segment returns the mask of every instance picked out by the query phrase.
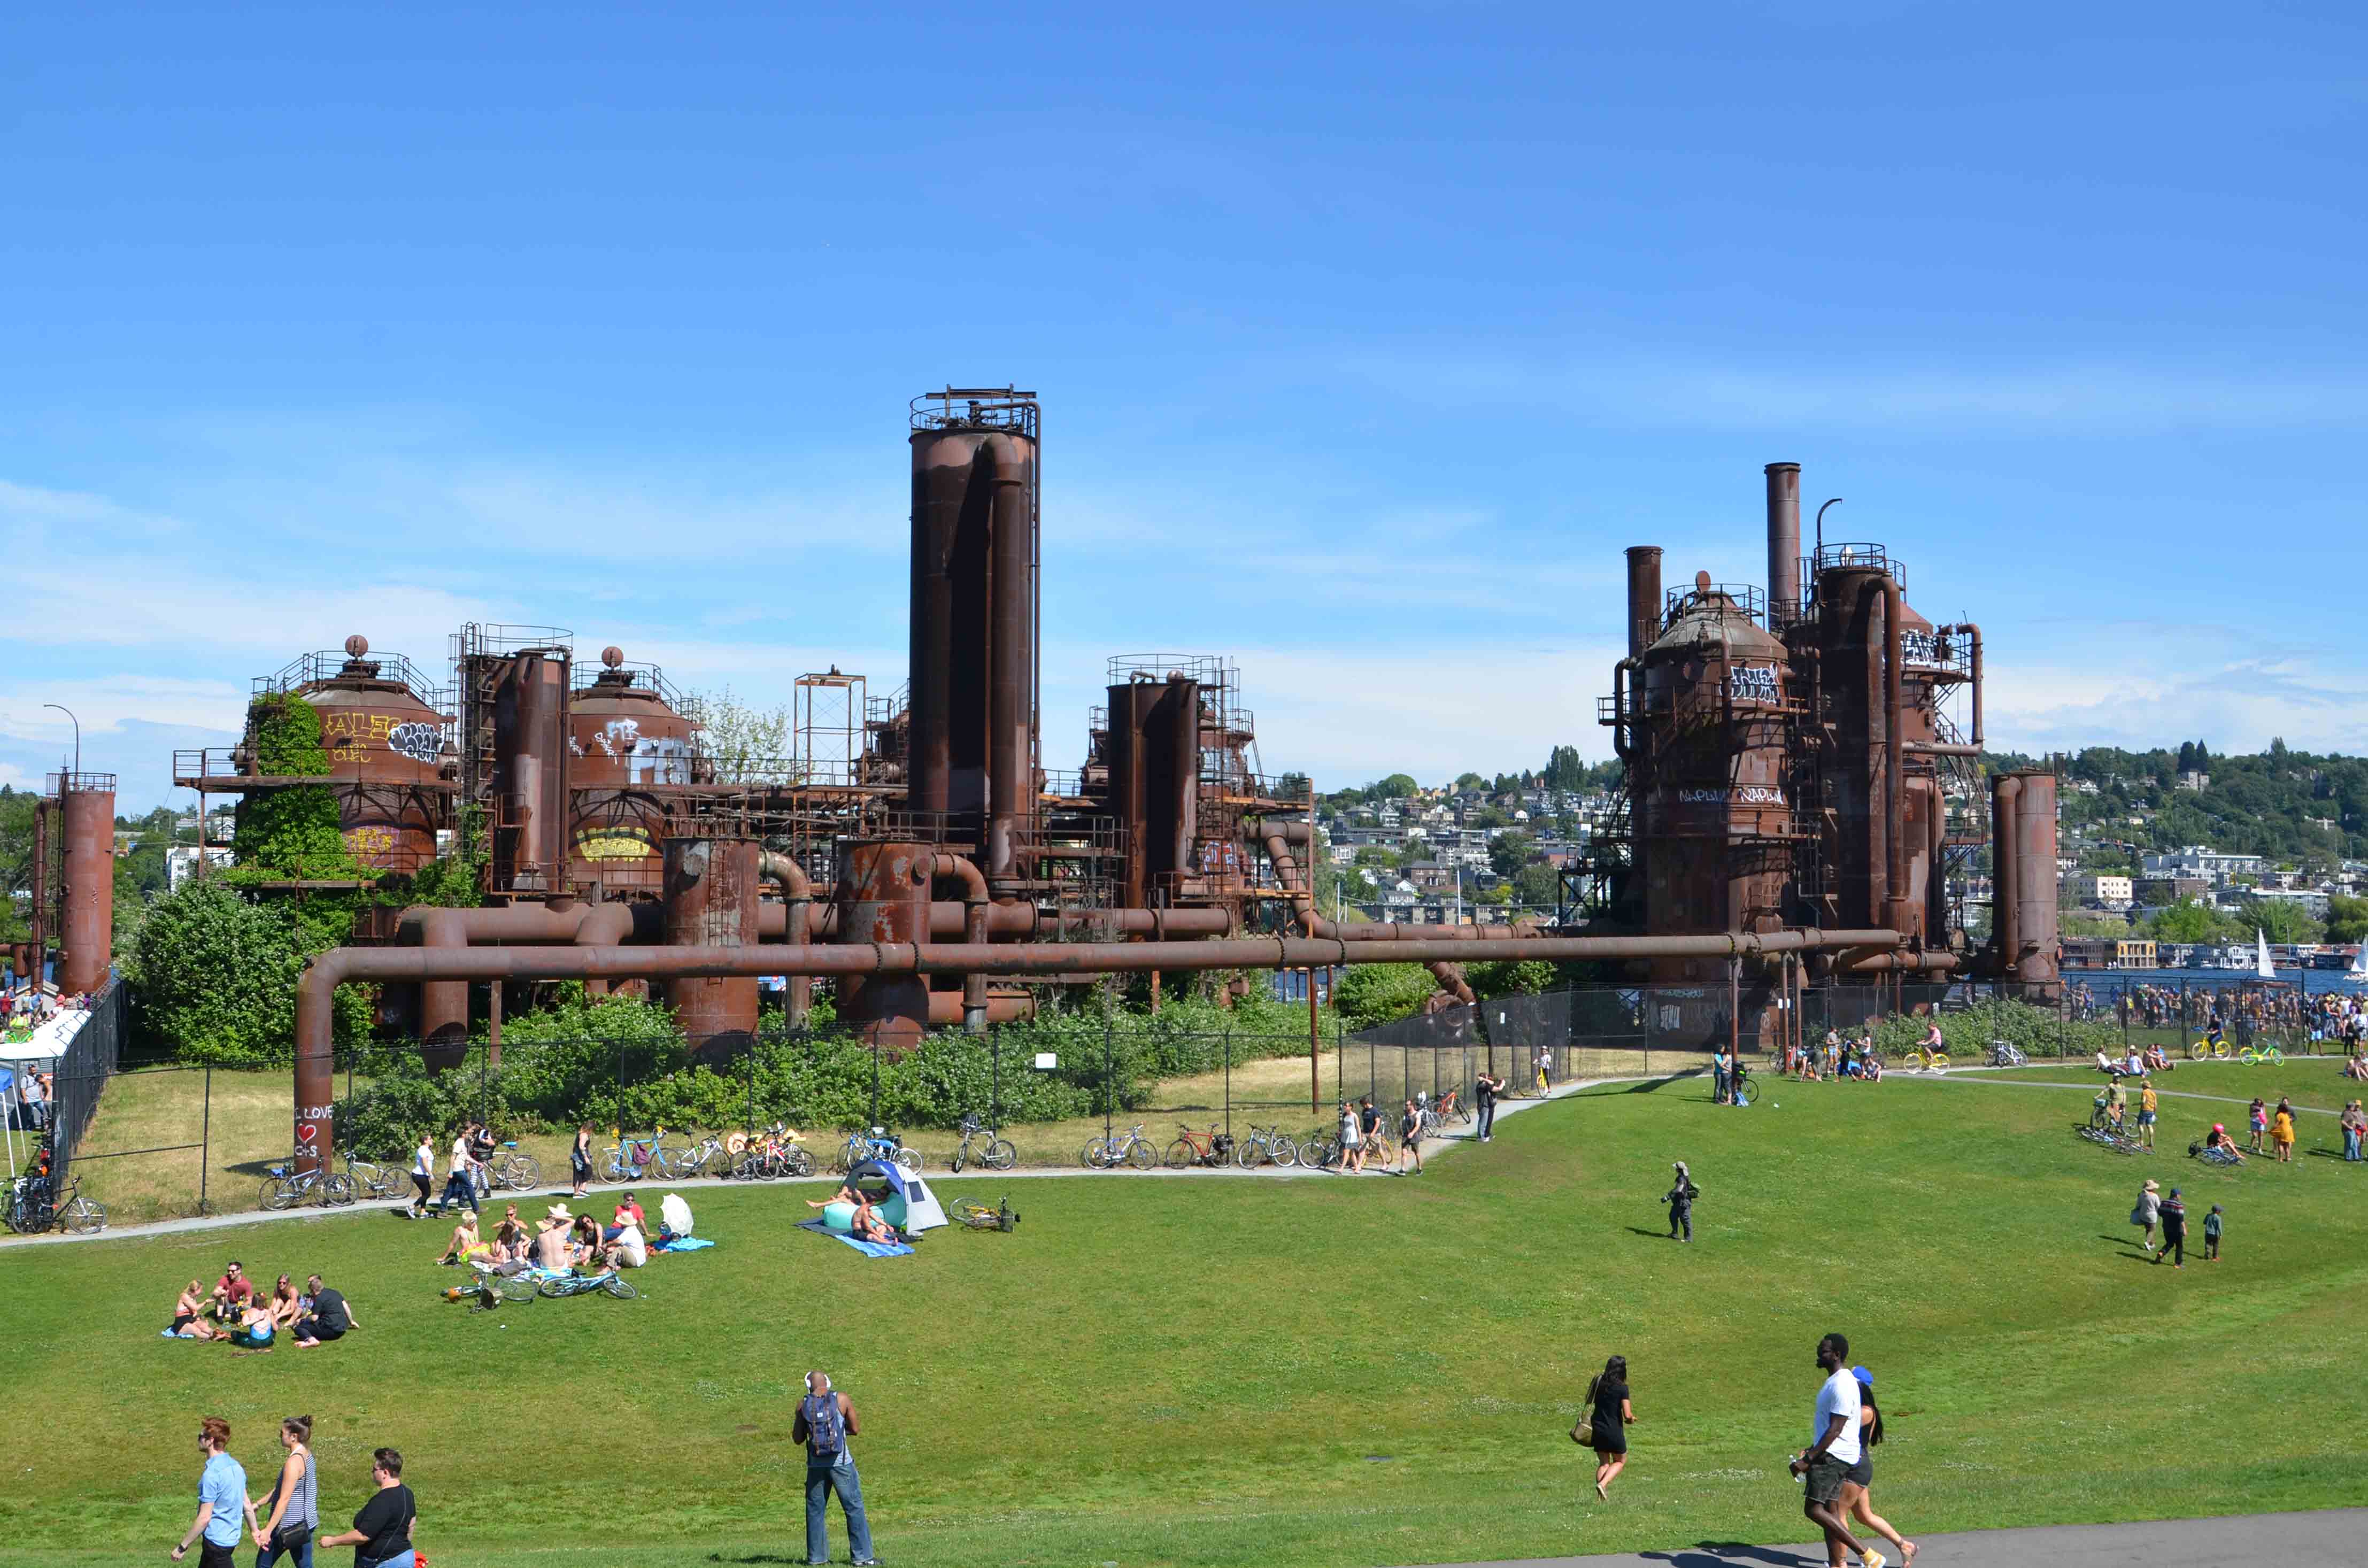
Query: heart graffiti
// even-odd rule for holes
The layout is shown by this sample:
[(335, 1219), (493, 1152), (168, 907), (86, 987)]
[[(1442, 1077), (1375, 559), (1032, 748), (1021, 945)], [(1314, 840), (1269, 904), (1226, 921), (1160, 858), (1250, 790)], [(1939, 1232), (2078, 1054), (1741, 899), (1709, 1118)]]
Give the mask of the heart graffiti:
[(298, 1141), (302, 1143), (309, 1144), (316, 1141), (317, 1128), (313, 1123), (306, 1122), (299, 1125), (296, 1131)]

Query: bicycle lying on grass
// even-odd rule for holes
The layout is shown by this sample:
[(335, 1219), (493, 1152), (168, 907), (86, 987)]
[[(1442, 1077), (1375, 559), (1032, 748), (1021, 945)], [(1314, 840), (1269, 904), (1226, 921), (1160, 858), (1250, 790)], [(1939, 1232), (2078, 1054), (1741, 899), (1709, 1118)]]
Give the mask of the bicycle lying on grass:
[(953, 1217), (969, 1229), (988, 1230), (1008, 1233), (1015, 1229), (1021, 1216), (1011, 1209), (1006, 1196), (994, 1210), (979, 1204), (968, 1203), (959, 1205)]
[(641, 1292), (612, 1267), (593, 1274), (574, 1274), (564, 1278), (542, 1280), (538, 1292), (542, 1296), (557, 1299), (598, 1292), (625, 1301), (639, 1299)]
[(2133, 1154), (2144, 1152), (2144, 1146), (2136, 1136), (2116, 1125), (2094, 1123), (2078, 1130), (2081, 1138), (2122, 1154)]

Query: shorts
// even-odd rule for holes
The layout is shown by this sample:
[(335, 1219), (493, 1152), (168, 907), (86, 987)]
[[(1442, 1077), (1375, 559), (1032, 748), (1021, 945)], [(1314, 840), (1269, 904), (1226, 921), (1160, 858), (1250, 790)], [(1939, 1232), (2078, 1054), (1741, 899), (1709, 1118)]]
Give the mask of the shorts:
[(1871, 1457), (1862, 1452), (1860, 1460), (1847, 1470), (1846, 1475), (1848, 1480), (1862, 1488), (1871, 1488), (1873, 1478)]
[(2157, 1113), (2152, 1111), (2141, 1111), (2138, 1115), (2138, 1124), (2142, 1126), (2151, 1126), (2156, 1124), (2157, 1119)]
[(169, 1332), (176, 1335), (196, 1321), (195, 1315), (188, 1313), (176, 1313), (171, 1323)]
[(330, 1330), (316, 1318), (308, 1316), (295, 1324), (294, 1333), (296, 1337), (319, 1343), (332, 1342), (342, 1336), (344, 1330)]
[(1851, 1467), (1828, 1454), (1815, 1460), (1807, 1469), (1805, 1479), (1807, 1501), (1827, 1506), (1837, 1501), (1843, 1483), (1849, 1477)]
[(1422, 1139), (1419, 1132), (1406, 1135), (1403, 1139), (1403, 1147), (1411, 1150), (1418, 1149)]

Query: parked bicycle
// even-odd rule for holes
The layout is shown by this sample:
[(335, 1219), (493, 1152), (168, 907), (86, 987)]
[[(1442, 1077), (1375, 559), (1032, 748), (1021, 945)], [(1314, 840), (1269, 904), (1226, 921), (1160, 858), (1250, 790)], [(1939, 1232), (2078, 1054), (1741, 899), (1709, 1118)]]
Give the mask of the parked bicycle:
[(1731, 1086), (1732, 1100), (1738, 1106), (1748, 1107), (1757, 1101), (1759, 1096), (1759, 1088), (1756, 1078), (1747, 1070), (1739, 1070)]
[(378, 1199), (392, 1199), (407, 1185), (402, 1168), (370, 1161), (359, 1160), (348, 1154), (344, 1159), (344, 1174), (354, 1185), (358, 1196)]
[(671, 1177), (673, 1154), (664, 1147), (665, 1131), (660, 1126), (652, 1138), (643, 1142), (619, 1134), (619, 1142), (599, 1165), (598, 1178), (605, 1183), (633, 1185), (654, 1179), (661, 1181)]
[(1470, 1124), (1473, 1120), (1473, 1114), (1463, 1092), (1456, 1088), (1450, 1088), (1439, 1096), (1432, 1108), (1434, 1120), (1440, 1128), (1450, 1124)]
[(2020, 1049), (2006, 1040), (1992, 1040), (1987, 1063), (1994, 1067), (2020, 1067), (2027, 1064), (2025, 1053)]
[(502, 1142), (499, 1152), (488, 1163), (488, 1173), (494, 1188), (521, 1191), (528, 1191), (539, 1185), (540, 1171), (539, 1163), (531, 1156), (522, 1152), (515, 1140)]
[(325, 1207), (350, 1204), (356, 1200), (357, 1187), (352, 1179), (342, 1172), (321, 1173), (318, 1169), (300, 1170), (293, 1161), (268, 1166), (259, 1187), (260, 1206), (268, 1210), (284, 1210), (310, 1203)]
[(707, 1176), (723, 1176), (731, 1174), (734, 1162), (723, 1137), (712, 1131), (672, 1158), (672, 1173), (677, 1178), (687, 1180)]
[(1253, 1169), (1269, 1163), (1281, 1166), (1292, 1166), (1300, 1161), (1300, 1151), (1291, 1139), (1278, 1129), (1254, 1125), (1249, 1132), (1236, 1142), (1235, 1153), (1236, 1164), (1245, 1169)]
[(2281, 1065), (2283, 1061), (2283, 1052), (2274, 1045), (2263, 1046), (2247, 1046), (2238, 1052), (2237, 1059), (2241, 1063), (2248, 1065)]
[(1297, 1142), (1296, 1152), (1299, 1164), (1309, 1168), (1319, 1169), (1336, 1165), (1340, 1158), (1340, 1145), (1337, 1137), (1323, 1128), (1318, 1128)]
[(1138, 1169), (1150, 1169), (1159, 1163), (1159, 1152), (1151, 1142), (1143, 1136), (1143, 1124), (1135, 1124), (1124, 1136), (1106, 1136), (1094, 1138), (1083, 1148), (1082, 1162), (1087, 1168), (1098, 1170), (1112, 1169), (1123, 1165), (1131, 1165)]
[(741, 1179), (770, 1180), (785, 1176), (808, 1176), (814, 1173), (814, 1160), (803, 1146), (800, 1134), (777, 1119), (769, 1128), (745, 1140), (731, 1174)]
[(918, 1152), (903, 1144), (900, 1136), (875, 1125), (866, 1133), (851, 1134), (838, 1153), (834, 1168), (843, 1174), (852, 1170), (855, 1165), (868, 1160), (893, 1163), (910, 1172), (919, 1172), (924, 1161)]
[(1178, 1123), (1178, 1136), (1166, 1150), (1165, 1163), (1171, 1169), (1219, 1166), (1231, 1163), (1232, 1140), (1212, 1122), (1205, 1132), (1197, 1132), (1188, 1125)]
[(960, 1125), (961, 1140), (950, 1161), (951, 1170), (959, 1174), (973, 1162), (989, 1170), (1002, 1171), (1013, 1168), (1017, 1159), (1015, 1146), (986, 1127), (974, 1111), (965, 1114)]
[(80, 1195), (78, 1177), (70, 1182), (63, 1193), (52, 1195), (47, 1176), (18, 1177), (11, 1191), (5, 1218), (9, 1228), (20, 1233), (38, 1234), (58, 1226), (74, 1234), (91, 1234), (104, 1228), (108, 1217), (105, 1207)]

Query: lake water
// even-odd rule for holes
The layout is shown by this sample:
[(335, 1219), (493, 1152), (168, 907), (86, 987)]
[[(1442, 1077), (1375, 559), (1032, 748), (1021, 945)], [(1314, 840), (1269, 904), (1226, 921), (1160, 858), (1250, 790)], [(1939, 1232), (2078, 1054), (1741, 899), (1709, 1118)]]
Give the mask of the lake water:
[[(2209, 969), (2082, 969), (2066, 967), (2061, 971), (2066, 984), (2084, 984), (2100, 996), (2147, 984), (2175, 990), (2183, 985), (2192, 991), (2237, 986), (2257, 978), (2249, 971)], [(2276, 971), (2276, 980), (2290, 985), (2300, 981), (2306, 994), (2335, 993), (2368, 995), (2368, 987), (2350, 984), (2345, 971), (2281, 968)]]

